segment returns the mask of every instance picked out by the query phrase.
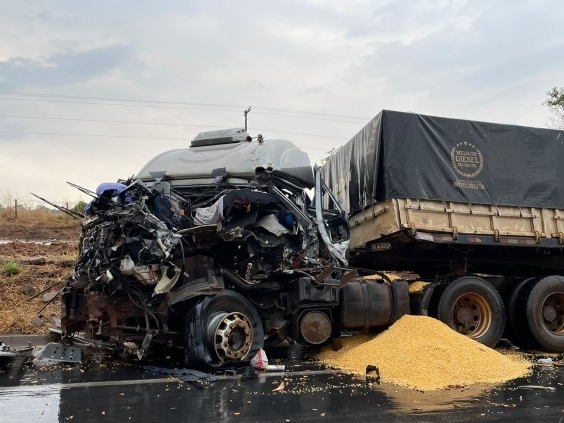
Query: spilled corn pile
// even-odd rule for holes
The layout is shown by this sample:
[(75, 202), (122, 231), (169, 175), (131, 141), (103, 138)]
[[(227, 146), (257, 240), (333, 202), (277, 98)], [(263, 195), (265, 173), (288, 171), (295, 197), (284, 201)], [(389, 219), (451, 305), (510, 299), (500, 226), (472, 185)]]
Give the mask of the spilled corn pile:
[(378, 366), (382, 381), (424, 391), (446, 388), (450, 386), (464, 386), (476, 383), (499, 383), (523, 376), (530, 372), (530, 363), (513, 357), (504, 355), (452, 330), (443, 323), (430, 317), (405, 315), (384, 332), (376, 336), (367, 334), (354, 336), (343, 340), (343, 349), (333, 352), (330, 347), (323, 348), (318, 357), (326, 365), (361, 375), (365, 374), (367, 365)]

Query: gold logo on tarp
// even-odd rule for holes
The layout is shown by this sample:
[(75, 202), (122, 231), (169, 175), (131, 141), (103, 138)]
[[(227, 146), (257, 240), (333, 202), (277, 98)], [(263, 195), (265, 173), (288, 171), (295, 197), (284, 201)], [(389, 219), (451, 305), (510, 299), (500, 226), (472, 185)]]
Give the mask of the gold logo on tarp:
[(456, 172), (466, 178), (474, 178), (482, 171), (484, 163), (482, 154), (478, 148), (471, 143), (465, 141), (457, 144), (451, 151), (451, 162), (453, 167)]

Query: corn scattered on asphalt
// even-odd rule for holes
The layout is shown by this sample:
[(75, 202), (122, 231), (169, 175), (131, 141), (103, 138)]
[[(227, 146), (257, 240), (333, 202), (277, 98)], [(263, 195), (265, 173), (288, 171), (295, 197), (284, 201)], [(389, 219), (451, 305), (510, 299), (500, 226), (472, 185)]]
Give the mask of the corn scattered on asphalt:
[(382, 381), (424, 391), (448, 388), (450, 386), (465, 386), (477, 383), (499, 383), (527, 375), (530, 371), (531, 363), (512, 356), (506, 356), (471, 339), (456, 332), (438, 320), (424, 316), (415, 316), (405, 315), (387, 330), (378, 335), (364, 334), (343, 339), (343, 349), (333, 352), (330, 347), (323, 348), (318, 357), (326, 365), (361, 375), (365, 374), (367, 365), (378, 366)]

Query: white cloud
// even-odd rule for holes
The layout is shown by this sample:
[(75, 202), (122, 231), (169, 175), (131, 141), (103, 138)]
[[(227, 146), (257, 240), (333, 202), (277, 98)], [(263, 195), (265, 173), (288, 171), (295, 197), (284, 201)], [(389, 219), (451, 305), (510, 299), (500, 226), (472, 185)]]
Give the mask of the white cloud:
[[(237, 2), (224, 0), (207, 2), (98, 1), (94, 3), (57, 1), (5, 2), (0, 6), (0, 90), (91, 97), (193, 103), (197, 105), (164, 103), (152, 104), (112, 101), (99, 102), (85, 99), (43, 98), (41, 102), (0, 93), (0, 115), (65, 117), (72, 121), (0, 117), (0, 146), (10, 159), (3, 155), (0, 173), (0, 190), (7, 186), (19, 192), (35, 191), (54, 198), (80, 196), (63, 183), (68, 179), (93, 189), (101, 181), (130, 176), (157, 152), (189, 145), (189, 139), (208, 126), (242, 126), (244, 106), (254, 106), (248, 120), (251, 131), (264, 131), (266, 136), (293, 139), (317, 160), (362, 128), (364, 121), (332, 118), (315, 120), (302, 113), (296, 119), (265, 107), (371, 118), (383, 108), (454, 117), (541, 126), (548, 122), (549, 112), (542, 105), (547, 89), (562, 84), (564, 34), (559, 30), (564, 12), (558, 1), (429, 1), (395, 0), (374, 2), (369, 0), (341, 1), (301, 0), (267, 2), (256, 0)], [(1, 131), (64, 133), (154, 137), (161, 140), (30, 134)], [(148, 125), (101, 122), (93, 120), (172, 123), (204, 126)], [(300, 134), (328, 135), (323, 138)], [(201, 106), (216, 103), (222, 107)]]

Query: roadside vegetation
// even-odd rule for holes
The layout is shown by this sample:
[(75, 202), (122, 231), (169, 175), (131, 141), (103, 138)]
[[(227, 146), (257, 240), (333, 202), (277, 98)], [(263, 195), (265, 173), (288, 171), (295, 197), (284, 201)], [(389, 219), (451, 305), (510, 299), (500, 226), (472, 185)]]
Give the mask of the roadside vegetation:
[[(48, 222), (72, 219), (71, 217), (57, 209), (30, 195), (23, 195), (4, 190), (0, 191), (0, 220), (5, 219), (22, 219), (27, 221)], [(80, 199), (78, 202), (58, 201), (54, 202), (57, 206), (68, 208), (73, 211), (81, 213), (87, 203)]]
[(0, 268), (0, 273), (4, 276), (10, 276), (18, 274), (21, 272), (21, 268), (17, 261), (13, 260), (9, 260), (5, 262), (4, 262)]
[[(71, 274), (76, 257), (78, 241), (81, 230), (81, 219), (75, 219), (62, 212), (41, 207), (32, 209), (24, 205), (19, 211), (16, 220), (13, 208), (0, 208), (0, 296), (2, 307), (0, 307), (0, 334), (22, 333), (27, 334), (39, 333), (46, 334), (49, 327), (56, 325), (60, 310), (59, 291), (67, 277)], [(0, 196), (2, 205), (5, 198)]]

